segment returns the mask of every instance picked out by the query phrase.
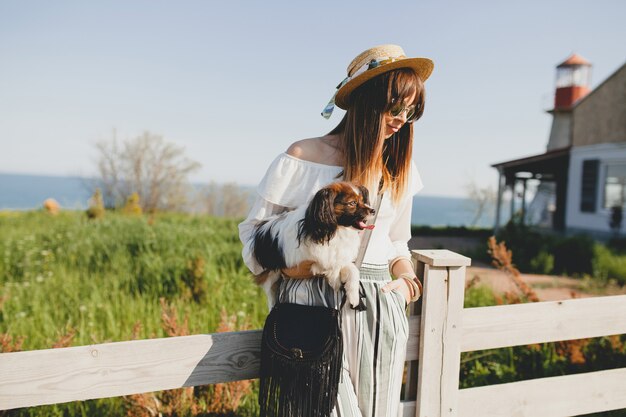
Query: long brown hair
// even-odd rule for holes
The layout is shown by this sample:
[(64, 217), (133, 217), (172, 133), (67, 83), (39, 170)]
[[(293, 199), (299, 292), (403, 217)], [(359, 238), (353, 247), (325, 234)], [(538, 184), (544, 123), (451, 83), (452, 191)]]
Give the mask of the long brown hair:
[(409, 104), (416, 106), (416, 120), (422, 116), (425, 102), (425, 92), (423, 82), (415, 72), (408, 68), (401, 68), (384, 73), (369, 80), (352, 92), (350, 96), (350, 105), (342, 120), (329, 134), (341, 134), (342, 140), (340, 146), (344, 160), (343, 179), (364, 185), (375, 191), (376, 184), (382, 172), (383, 190), (391, 190), (393, 202), (397, 203), (407, 187), (412, 151), (413, 124), (407, 123), (389, 139), (385, 139), (383, 118), (385, 114), (395, 102), (401, 102), (415, 94), (414, 102)]

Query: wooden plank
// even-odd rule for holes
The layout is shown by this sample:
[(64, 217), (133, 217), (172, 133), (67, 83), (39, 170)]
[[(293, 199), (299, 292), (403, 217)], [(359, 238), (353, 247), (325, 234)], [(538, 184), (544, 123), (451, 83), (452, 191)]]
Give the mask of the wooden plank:
[[(417, 302), (409, 304), (409, 339), (407, 344), (406, 367), (406, 378), (404, 386), (404, 399), (416, 401), (417, 396), (418, 371), (419, 369), (418, 359), (419, 351), (419, 330), (421, 319), (422, 306), (423, 296)], [(416, 274), (423, 282), (425, 264), (417, 259), (417, 254), (414, 252), (412, 256)], [(419, 317), (419, 320), (415, 323), (416, 329), (414, 330), (412, 319), (414, 317)]]
[(452, 267), (469, 266), (471, 263), (471, 258), (466, 257), (451, 251), (443, 249), (431, 249), (425, 250), (412, 250), (413, 257), (427, 265), (434, 267)]
[[(245, 379), (258, 378), (258, 362), (261, 331), (252, 331), (121, 342), (75, 347), (0, 354), (0, 409), (5, 409), (107, 397)], [(409, 320), (410, 337), (407, 347), (407, 361), (418, 359), (420, 316), (411, 316)]]
[(537, 379), (482, 387), (463, 389), (459, 391), (459, 417), (563, 417), (626, 408), (626, 368), (617, 369), (563, 376)]
[(259, 367), (261, 331), (251, 331), (142, 340), (48, 350), (43, 350), (0, 354), (0, 410), (13, 408), (117, 396), (238, 380), (258, 377)]
[(441, 384), (442, 358), (444, 354), (444, 347), (442, 341), (444, 329), (444, 318), (447, 313), (447, 286), (448, 272), (446, 268), (436, 268), (426, 265), (424, 279), (423, 311), (420, 329), (420, 351), (418, 369), (418, 376), (416, 416), (427, 417), (441, 416)]
[(620, 295), (556, 301), (473, 308), (465, 309), (462, 314), (462, 339), (461, 348), (463, 352), (501, 347), (586, 338), (626, 333), (626, 295)]
[(444, 323), (442, 339), (443, 350), (441, 382), (441, 403), (440, 412), (442, 416), (456, 417), (458, 414), (458, 399), (461, 351), (460, 353), (461, 333), (462, 325), (461, 321), (464, 302), (465, 278), (465, 266), (454, 268), (448, 268), (449, 275), (447, 282), (448, 289), (447, 294), (447, 315), (443, 317)]

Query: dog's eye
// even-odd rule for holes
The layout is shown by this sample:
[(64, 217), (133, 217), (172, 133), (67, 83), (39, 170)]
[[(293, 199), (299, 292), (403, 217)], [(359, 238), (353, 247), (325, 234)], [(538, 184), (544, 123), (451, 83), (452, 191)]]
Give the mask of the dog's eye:
[(347, 203), (347, 205), (353, 207), (357, 205), (356, 201), (351, 201)]

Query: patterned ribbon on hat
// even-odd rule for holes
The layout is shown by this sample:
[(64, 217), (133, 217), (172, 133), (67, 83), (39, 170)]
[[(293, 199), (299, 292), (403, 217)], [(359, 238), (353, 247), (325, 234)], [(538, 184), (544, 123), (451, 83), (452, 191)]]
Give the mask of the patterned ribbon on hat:
[(369, 62), (363, 65), (355, 72), (350, 76), (347, 77), (337, 85), (335, 92), (321, 113), (324, 118), (329, 119), (334, 109), (335, 105), (335, 98), (339, 90), (346, 84), (351, 80), (357, 77), (366, 71), (385, 65), (407, 57), (402, 55), (394, 57), (382, 57), (375, 59), (370, 60)]

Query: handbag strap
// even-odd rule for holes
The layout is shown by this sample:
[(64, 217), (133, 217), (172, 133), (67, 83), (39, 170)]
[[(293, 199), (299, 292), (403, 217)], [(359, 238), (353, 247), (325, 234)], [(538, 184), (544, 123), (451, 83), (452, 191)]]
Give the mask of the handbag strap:
[[(355, 260), (355, 265), (359, 270), (361, 266), (365, 255), (365, 253), (371, 237), (372, 229), (370, 228), (366, 228), (361, 239), (359, 251)], [(379, 191), (375, 208), (375, 214), (371, 222), (365, 223), (368, 225), (374, 225), (378, 216), (381, 204), (383, 197), (383, 191), (379, 187)]]
[[(366, 228), (362, 236), (360, 244), (359, 251), (355, 260), (355, 266), (360, 270), (371, 236), (372, 228)], [(382, 181), (381, 181), (377, 198), (376, 204), (374, 209), (375, 211), (374, 217), (367, 222), (366, 225), (374, 225), (378, 216), (381, 204), (383, 198)], [(343, 293), (339, 309), (340, 313), (340, 327), (341, 325), (341, 312), (345, 303), (347, 298), (345, 289), (342, 289)], [(361, 303), (354, 309), (361, 311), (367, 310), (362, 300)], [(361, 300), (365, 298), (365, 294), (363, 288), (362, 283), (360, 283), (360, 288)]]

